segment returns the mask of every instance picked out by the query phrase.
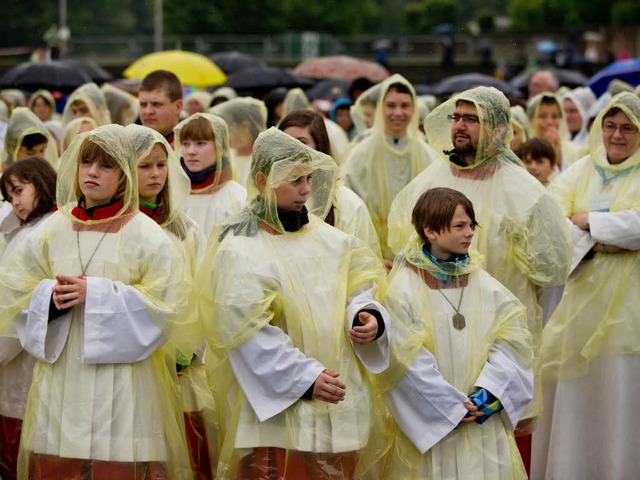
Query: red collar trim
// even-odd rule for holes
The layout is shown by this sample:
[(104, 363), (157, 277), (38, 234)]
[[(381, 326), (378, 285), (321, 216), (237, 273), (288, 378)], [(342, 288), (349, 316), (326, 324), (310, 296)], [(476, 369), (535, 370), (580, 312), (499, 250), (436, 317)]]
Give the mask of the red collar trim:
[(112, 203), (87, 209), (79, 206), (74, 207), (71, 213), (73, 216), (82, 221), (92, 221), (108, 219), (115, 216), (123, 207), (125, 201), (121, 199)]
[(162, 205), (158, 206), (156, 209), (152, 209), (142, 204), (139, 204), (139, 210), (146, 215), (155, 221), (159, 224), (162, 223), (161, 219), (162, 219), (164, 208)]

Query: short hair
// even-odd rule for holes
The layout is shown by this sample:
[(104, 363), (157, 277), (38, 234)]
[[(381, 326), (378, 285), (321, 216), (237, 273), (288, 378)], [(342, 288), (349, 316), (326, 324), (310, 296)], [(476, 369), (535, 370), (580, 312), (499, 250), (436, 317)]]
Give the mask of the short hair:
[[(120, 173), (120, 177), (117, 190), (112, 199), (118, 199), (123, 198), (126, 191), (127, 183), (127, 179), (117, 161), (101, 147), (95, 143), (90, 138), (86, 138), (80, 147), (77, 159), (78, 168), (84, 159), (88, 160), (92, 163), (99, 163), (103, 166), (114, 168)], [(78, 200), (84, 196), (80, 188), (77, 170), (76, 172), (76, 179), (74, 188), (74, 192)]]
[(563, 116), (563, 110), (562, 105), (558, 99), (556, 97), (549, 95), (543, 93), (540, 101), (540, 105), (555, 105), (559, 108), (561, 116), (562, 114)]
[(210, 121), (202, 117), (198, 117), (186, 122), (182, 128), (179, 137), (181, 142), (188, 140), (193, 141), (203, 140), (215, 142), (215, 136)]
[(604, 113), (602, 119), (602, 123), (606, 119), (610, 117), (614, 116), (618, 113), (621, 112), (628, 116), (621, 108), (616, 106), (608, 110)]
[(517, 153), (518, 157), (523, 160), (528, 156), (535, 160), (539, 160), (543, 158), (548, 158), (550, 161), (552, 166), (556, 164), (556, 155), (554, 149), (548, 140), (540, 138), (532, 138), (521, 145)]
[(283, 131), (290, 127), (309, 128), (309, 132), (316, 145), (316, 150), (331, 156), (330, 141), (322, 115), (309, 109), (302, 109), (293, 111), (286, 115), (278, 124), (278, 129)]
[(415, 205), (412, 212), (412, 223), (416, 231), (426, 245), (431, 245), (424, 232), (425, 228), (429, 228), (437, 232), (448, 231), (450, 230), (451, 223), (458, 205), (461, 205), (471, 220), (472, 228), (478, 227), (472, 202), (461, 192), (453, 189), (442, 187), (429, 189), (420, 196)]
[(31, 149), (36, 146), (44, 143), (48, 143), (49, 139), (43, 134), (39, 133), (32, 133), (34, 134), (29, 134), (24, 137), (22, 141), (20, 146), (24, 146), (28, 149)]
[(178, 77), (173, 73), (167, 70), (156, 70), (145, 76), (140, 85), (139, 91), (151, 91), (160, 89), (165, 91), (171, 102), (175, 102), (182, 99), (183, 94), (182, 89), (182, 85)]
[(12, 164), (3, 172), (0, 183), (0, 191), (5, 199), (8, 199), (10, 196), (8, 187), (13, 176), (22, 183), (29, 183), (34, 186), (35, 194), (35, 203), (33, 212), (39, 217), (52, 210), (56, 203), (56, 182), (57, 176), (56, 172), (49, 162), (39, 157), (28, 157), (20, 161)]

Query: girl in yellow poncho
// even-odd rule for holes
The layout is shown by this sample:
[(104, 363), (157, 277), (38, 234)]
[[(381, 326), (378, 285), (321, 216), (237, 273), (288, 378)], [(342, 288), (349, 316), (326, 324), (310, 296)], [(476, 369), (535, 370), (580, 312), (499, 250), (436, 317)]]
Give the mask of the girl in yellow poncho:
[(533, 353), (523, 305), (502, 285), (480, 268), (478, 258), (467, 255), (476, 224), (472, 203), (460, 192), (445, 187), (426, 191), (413, 208), (413, 222), (417, 233), (396, 259), (385, 302), (394, 319), (390, 368), (377, 376), (386, 402), (403, 433), (398, 433), (388, 459), (384, 478), (397, 480), (422, 479), (498, 479), (527, 478), (512, 432), (533, 394)]
[(333, 198), (336, 164), (330, 157), (314, 150), (273, 127), (259, 136), (254, 148), (247, 210), (227, 221), (211, 237), (207, 253), (196, 282), (208, 343), (223, 358), (228, 359), (227, 426), (218, 471), (218, 479), (294, 478), (353, 479), (378, 460), (384, 450), (383, 430), (375, 428), (384, 418), (358, 357), (376, 372), (388, 366), (388, 322), (385, 310), (374, 299), (385, 277), (381, 262), (358, 240), (322, 222)]
[(63, 157), (58, 179), (57, 198), (60, 209), (20, 244), (0, 273), (0, 333), (11, 332), (11, 320), (20, 314), (15, 325), (23, 347), (37, 359), (23, 426), (18, 478), (138, 478), (141, 471), (149, 478), (191, 478), (175, 372), (167, 367), (176, 363), (161, 347), (166, 344), (186, 353), (193, 342), (186, 330), (179, 328), (187, 292), (182, 257), (160, 227), (137, 210), (137, 182), (135, 149), (123, 127), (109, 124), (77, 137)]
[(532, 474), (533, 478), (588, 478), (619, 479), (636, 478), (640, 469), (638, 438), (640, 419), (634, 412), (640, 388), (640, 323), (638, 316), (640, 281), (640, 194), (638, 188), (640, 180), (640, 98), (630, 93), (621, 93), (612, 99), (595, 120), (590, 136), (590, 154), (577, 162), (559, 176), (549, 188), (565, 216), (571, 220), (576, 257), (581, 260), (567, 285), (561, 302), (544, 329), (541, 349), (542, 369), (545, 397), (543, 427), (534, 437), (534, 460)]

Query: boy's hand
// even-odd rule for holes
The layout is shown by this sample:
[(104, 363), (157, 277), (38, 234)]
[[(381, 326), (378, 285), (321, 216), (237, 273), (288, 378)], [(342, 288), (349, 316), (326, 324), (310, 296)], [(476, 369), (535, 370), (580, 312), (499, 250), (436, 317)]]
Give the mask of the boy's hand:
[(483, 412), (479, 410), (478, 406), (477, 406), (469, 399), (463, 404), (468, 411), (466, 416), (462, 419), (460, 423), (468, 423), (475, 422), (476, 418), (479, 418), (483, 416)]
[(336, 404), (343, 400), (344, 400), (346, 386), (336, 378), (341, 374), (328, 370), (324, 370), (317, 378), (314, 384), (312, 398), (329, 403)]

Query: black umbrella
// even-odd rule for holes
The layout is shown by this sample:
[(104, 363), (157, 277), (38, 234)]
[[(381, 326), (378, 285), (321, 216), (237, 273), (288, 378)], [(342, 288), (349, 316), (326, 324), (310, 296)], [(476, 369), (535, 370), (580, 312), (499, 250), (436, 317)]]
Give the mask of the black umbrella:
[(508, 96), (520, 96), (520, 92), (510, 84), (489, 75), (478, 73), (468, 73), (453, 76), (442, 80), (434, 87), (434, 93), (441, 96), (451, 95), (451, 94), (464, 91), (479, 86), (494, 87), (501, 91)]
[(352, 83), (350, 80), (332, 79), (327, 79), (320, 81), (306, 91), (306, 94), (309, 100), (326, 99), (336, 100), (340, 98), (349, 98), (349, 89)]
[[(552, 69), (551, 71), (557, 76), (560, 86), (566, 86), (572, 88), (583, 86), (588, 80), (587, 76), (581, 72), (576, 70), (562, 69)], [(514, 87), (518, 89), (523, 93), (527, 94), (529, 81), (533, 73), (527, 73), (521, 74), (513, 78), (509, 83)]]
[(257, 67), (253, 67), (235, 72), (228, 76), (226, 85), (239, 91), (256, 90), (268, 90), (280, 87), (291, 88), (299, 87), (306, 88), (313, 85), (314, 81), (308, 78), (295, 75), (290, 70), (274, 67), (267, 67), (263, 68)]
[(238, 51), (226, 51), (212, 54), (209, 57), (217, 66), (227, 74), (233, 73), (237, 71), (249, 68), (263, 68), (267, 66), (262, 60), (252, 55)]
[(66, 63), (86, 73), (91, 79), (93, 81), (100, 84), (113, 80), (113, 75), (105, 69), (94, 63), (76, 59), (66, 58), (59, 61)]
[(53, 91), (60, 91), (64, 93), (69, 93), (79, 86), (92, 81), (92, 79), (83, 71), (59, 60), (50, 60), (52, 61), (32, 62), (28, 62), (22, 63), (8, 70), (0, 79), (0, 88), (16, 88), (27, 91), (34, 91), (42, 88)]

